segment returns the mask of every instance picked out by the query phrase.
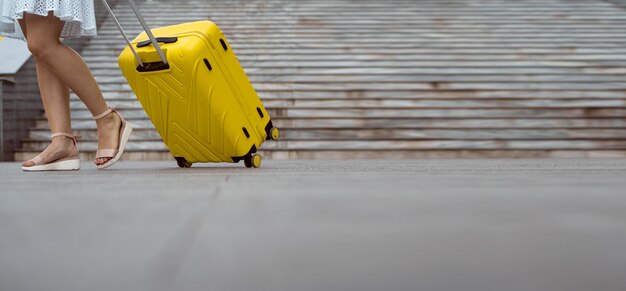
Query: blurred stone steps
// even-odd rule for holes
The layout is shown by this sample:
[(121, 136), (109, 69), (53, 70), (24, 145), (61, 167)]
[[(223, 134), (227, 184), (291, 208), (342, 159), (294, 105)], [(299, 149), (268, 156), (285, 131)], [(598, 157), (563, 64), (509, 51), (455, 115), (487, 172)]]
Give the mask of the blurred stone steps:
[[(626, 152), (626, 30), (626, 10), (606, 1), (594, 0), (565, 1), (551, 0), (532, 0), (521, 2), (498, 0), (394, 0), (385, 2), (366, 0), (358, 2), (321, 0), (305, 1), (268, 0), (262, 1), (175, 0), (142, 2), (140, 7), (151, 27), (208, 19), (220, 25), (277, 127), (281, 128), (282, 141), (265, 143), (260, 151), (267, 158), (373, 158), (490, 157), (624, 157)], [(117, 58), (125, 45), (111, 19), (107, 19), (83, 54), (110, 105), (119, 109), (136, 128), (124, 159), (171, 159), (170, 155), (118, 69)], [(73, 93), (71, 101), (73, 129), (85, 138), (80, 142), (83, 157), (91, 159), (97, 146), (95, 124), (85, 107)], [(18, 160), (34, 155), (46, 145), (49, 138), (48, 124), (42, 116), (16, 156)], [(141, 32), (137, 20), (122, 0), (114, 9), (131, 37)]]

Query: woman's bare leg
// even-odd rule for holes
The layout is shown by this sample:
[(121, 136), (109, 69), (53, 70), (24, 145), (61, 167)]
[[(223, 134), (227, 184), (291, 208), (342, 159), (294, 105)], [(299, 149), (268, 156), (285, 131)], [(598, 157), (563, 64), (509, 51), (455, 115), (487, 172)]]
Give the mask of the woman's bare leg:
[[(25, 14), (24, 21), (28, 34), (27, 40), (28, 48), (38, 61), (45, 63), (47, 68), (78, 95), (90, 111), (92, 115), (96, 116), (106, 111), (108, 107), (94, 78), (83, 59), (73, 50), (60, 42), (59, 38), (65, 23), (50, 13), (47, 17), (29, 14)], [(99, 148), (105, 148), (114, 149), (118, 147), (119, 139), (119, 129), (121, 125), (121, 118), (115, 114), (110, 114), (96, 122), (98, 127)], [(105, 163), (109, 158), (96, 159), (96, 164)], [(48, 116), (66, 113), (53, 111), (47, 113)]]
[[(59, 132), (72, 133), (70, 121), (69, 89), (49, 68), (45, 63), (35, 58), (37, 71), (37, 75), (41, 98), (46, 112), (49, 125), (52, 132)], [(41, 155), (49, 160), (54, 160), (65, 157), (70, 154), (73, 145), (73, 141), (65, 137), (55, 137)], [(26, 28), (23, 21), (19, 21), (25, 36), (28, 38)], [(35, 164), (31, 161), (25, 161), (22, 165), (28, 167)]]
[(37, 70), (37, 76), (42, 100), (51, 131), (56, 132), (72, 133), (70, 114), (69, 89), (50, 69), (46, 63), (35, 58)]

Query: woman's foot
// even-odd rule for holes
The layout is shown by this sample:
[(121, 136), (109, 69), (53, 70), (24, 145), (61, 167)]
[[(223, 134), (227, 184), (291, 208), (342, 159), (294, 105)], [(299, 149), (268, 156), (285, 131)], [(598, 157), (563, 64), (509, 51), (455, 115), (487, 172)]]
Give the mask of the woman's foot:
[[(73, 139), (65, 136), (57, 136), (52, 139), (51, 144), (41, 153), (39, 155), (44, 161), (44, 163), (49, 163), (58, 160), (62, 159), (67, 158), (74, 154), (73, 152), (75, 144)], [(35, 161), (32, 159), (22, 163), (22, 167), (31, 167), (36, 165)]]
[(80, 166), (79, 151), (76, 142), (77, 137), (69, 133), (57, 132), (52, 134), (51, 138), (52, 142), (43, 152), (32, 159), (23, 163), (22, 166), (22, 170), (29, 172), (50, 171), (60, 171), (79, 170)]
[[(103, 117), (96, 120), (98, 131), (98, 149), (115, 149), (119, 148), (120, 136), (120, 132), (122, 125), (122, 120), (120, 116), (117, 112), (113, 111)], [(104, 164), (114, 157), (101, 157), (95, 159), (95, 164), (99, 166)]]
[(101, 114), (94, 117), (97, 123), (98, 127), (99, 145), (97, 150), (95, 163), (99, 169), (108, 168), (119, 160), (123, 154), (126, 145), (129, 139), (133, 129), (131, 125), (116, 111), (110, 108)]

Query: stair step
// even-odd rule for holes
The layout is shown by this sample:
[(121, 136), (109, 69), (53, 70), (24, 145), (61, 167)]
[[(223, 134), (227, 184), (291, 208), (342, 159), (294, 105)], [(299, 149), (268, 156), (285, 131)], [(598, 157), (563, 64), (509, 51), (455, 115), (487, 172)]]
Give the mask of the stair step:
[[(396, 75), (403, 74), (409, 74), (429, 76), (430, 75), (443, 75), (458, 74), (461, 72), (465, 75), (532, 75), (581, 74), (626, 74), (626, 68), (617, 66), (613, 67), (592, 66), (582, 67), (549, 67), (545, 66), (535, 67), (511, 67), (501, 66), (467, 67), (452, 66), (442, 67), (422, 67), (418, 68), (402, 67), (393, 67), (369, 66), (366, 70), (362, 68), (346, 67), (334, 67), (330, 68), (314, 67), (259, 67), (245, 66), (244, 70), (252, 76), (257, 75), (290, 75), (294, 74), (311, 75), (318, 75), (322, 74), (331, 75), (354, 75), (358, 76), (380, 74)], [(122, 77), (121, 71), (117, 66), (109, 65), (108, 68), (90, 68), (95, 76), (107, 76)]]
[[(445, 117), (435, 118), (374, 118), (370, 117), (350, 118), (333, 118), (307, 117), (305, 118), (273, 118), (274, 125), (279, 128), (286, 127), (293, 127), (298, 128), (315, 126), (319, 127), (346, 128), (359, 127), (388, 128), (491, 128), (525, 128), (529, 127), (540, 128), (568, 128), (572, 127), (583, 128), (589, 127), (610, 128), (617, 128), (626, 127), (626, 118), (621, 117), (611, 118), (449, 118)], [(76, 130), (90, 129), (95, 130), (97, 124), (91, 119), (83, 119), (73, 118), (72, 127)], [(129, 119), (135, 128), (153, 129), (154, 127), (151, 121), (147, 119)], [(48, 122), (44, 119), (39, 119), (36, 124), (36, 128), (43, 129), (48, 129)]]
[[(96, 125), (95, 121), (91, 118), (72, 118), (71, 122), (72, 124), (72, 128), (76, 130), (85, 129), (96, 129)], [(152, 122), (147, 118), (141, 118), (137, 119), (131, 118), (126, 118), (133, 126), (135, 128), (154, 128)], [(41, 129), (45, 129), (49, 128), (48, 121), (44, 118), (36, 120), (35, 127)]]
[[(125, 148), (130, 151), (167, 151), (167, 148), (161, 139), (144, 140), (136, 139), (132, 136), (130, 141)], [(37, 151), (42, 151), (50, 144), (50, 140), (36, 140), (24, 139), (22, 142), (22, 148)], [(78, 143), (80, 151), (84, 151), (88, 152), (97, 150), (98, 146), (97, 140), (87, 140), (81, 139)]]
[[(424, 40), (420, 42), (411, 42), (385, 43), (385, 47), (396, 49), (427, 48), (434, 49), (445, 49), (449, 47), (458, 49), (463, 48), (475, 49), (480, 48), (497, 48), (501, 49), (510, 48), (516, 48), (522, 46), (530, 48), (545, 49), (568, 47), (587, 49), (618, 49), (623, 48), (624, 41), (613, 41), (609, 42), (605, 41), (590, 40), (590, 42), (582, 43), (573, 41), (563, 42), (552, 42), (548, 41), (540, 42), (506, 42), (494, 40), (493, 42), (483, 43), (477, 43), (466, 40), (455, 42), (434, 42), (430, 40)], [(276, 47), (284, 48), (305, 49), (338, 49), (349, 50), (354, 48), (359, 49), (373, 49), (382, 47), (379, 42), (373, 41), (370, 43), (358, 43), (354, 42), (350, 43), (338, 42), (320, 43), (313, 41), (303, 43), (295, 40), (291, 41), (277, 42), (259, 41), (252, 43), (240, 43), (236, 41), (229, 41), (234, 51), (242, 49), (263, 49), (270, 50)], [(100, 44), (95, 44), (89, 48), (100, 49), (107, 49), (107, 42)], [(118, 48), (123, 48), (123, 44)]]
[[(399, 90), (375, 91), (360, 90), (338, 91), (323, 90), (313, 91), (278, 91), (256, 90), (261, 99), (272, 98), (292, 98), (327, 99), (331, 98), (340, 100), (343, 99), (379, 99), (383, 98), (406, 99), (445, 99), (466, 98), (487, 99), (492, 98), (507, 99), (511, 98), (524, 99), (568, 99), (599, 98), (626, 99), (626, 91), (614, 90), (609, 91), (603, 90), (589, 90), (581, 91), (561, 90), (557, 91), (553, 90), (487, 90), (483, 91), (469, 90), (432, 90), (410, 91)], [(102, 91), (106, 99), (137, 99), (132, 91), (127, 91)]]
[[(166, 150), (158, 151), (141, 151), (125, 150), (125, 151), (120, 160), (122, 161), (127, 160), (172, 160), (174, 166), (176, 166), (176, 162), (170, 152)], [(15, 157), (15, 161), (25, 161), (33, 158), (38, 155), (41, 151), (30, 149), (23, 149), (25, 148), (16, 150)], [(82, 166), (90, 165), (95, 160), (96, 152), (94, 151), (79, 152)]]
[[(486, 44), (496, 44), (500, 46), (507, 44), (531, 45), (535, 44), (540, 45), (552, 44), (557, 41), (569, 46), (584, 47), (611, 47), (615, 48), (626, 42), (622, 39), (617, 38), (597, 38), (591, 37), (584, 39), (577, 39), (585, 35), (576, 36), (541, 38), (534, 36), (519, 37), (506, 39), (499, 37), (473, 37), (460, 36), (453, 39), (447, 38), (440, 38), (424, 37), (420, 35), (416, 35), (409, 38), (390, 35), (381, 35), (376, 39), (357, 37), (347, 37), (342, 39), (330, 37), (325, 38), (315, 37), (284, 38), (279, 35), (275, 36), (267, 35), (266, 37), (260, 38), (233, 38), (229, 37), (229, 41), (235, 49), (239, 47), (249, 47), (256, 44), (263, 45), (290, 45), (296, 47), (300, 45), (307, 46), (316, 46), (327, 45), (334, 48), (350, 46), (361, 47), (371, 47), (375, 44), (383, 42), (394, 44), (390, 47), (404, 47), (407, 45), (418, 45), (425, 44), (427, 48), (436, 45), (446, 45), (450, 44), (458, 46), (460, 45), (477, 44), (483, 46)], [(96, 38), (91, 41), (95, 45), (103, 45), (110, 44), (111, 40)]]
[[(263, 143), (262, 150), (288, 149), (293, 150), (357, 150), (361, 149), (380, 150), (408, 150), (413, 149), (436, 150), (496, 150), (504, 147), (511, 150), (615, 150), (626, 151), (626, 140), (591, 140), (587, 139), (567, 140), (557, 139), (549, 140), (425, 140), (319, 140), (294, 140)], [(167, 149), (164, 143), (159, 140), (147, 140), (145, 141), (132, 141), (127, 144), (127, 150), (132, 151), (166, 151)], [(34, 151), (42, 151), (48, 146), (49, 142), (39, 141), (26, 141), (22, 144), (24, 148)], [(97, 141), (80, 141), (79, 149), (86, 152), (95, 151), (98, 146)]]
[[(495, 82), (520, 83), (579, 83), (583, 82), (606, 83), (616, 83), (623, 82), (626, 78), (626, 74), (603, 75), (595, 74), (538, 76), (520, 75), (515, 75), (497, 76), (493, 75), (471, 76), (438, 76), (412, 75), (408, 74), (400, 75), (355, 75), (349, 76), (345, 75), (341, 76), (325, 75), (309, 75), (301, 74), (297, 76), (273, 75), (258, 75), (250, 74), (249, 79), (253, 84), (286, 83), (298, 83), (302, 84), (313, 83), (363, 83), (384, 84), (421, 83), (426, 82), (431, 83), (436, 82), (440, 84), (453, 83), (472, 83)], [(126, 79), (121, 76), (109, 76), (96, 78), (97, 82), (102, 86), (110, 87), (115, 86), (119, 86), (124, 89), (128, 88)]]
[[(505, 139), (510, 140), (517, 139), (540, 140), (560, 138), (564, 140), (575, 139), (592, 139), (626, 140), (626, 128), (617, 129), (613, 128), (571, 129), (545, 129), (541, 128), (519, 129), (507, 129), (503, 128), (497, 129), (489, 128), (471, 129), (390, 128), (280, 128), (281, 140), (313, 140), (317, 139), (334, 140), (390, 140), (427, 139), (476, 140)], [(162, 139), (154, 129), (138, 129), (133, 131), (131, 139), (141, 141), (148, 140), (152, 141)], [(27, 142), (39, 141), (48, 142), (50, 135), (49, 130), (42, 129), (40, 130), (31, 130)], [(80, 135), (82, 140), (98, 140), (97, 130), (80, 130), (75, 132)]]
[[(131, 138), (134, 140), (162, 140), (155, 128), (134, 128), (132, 134)], [(24, 141), (48, 141), (49, 143), (51, 133), (49, 129), (45, 128), (32, 128), (29, 132), (28, 140)], [(97, 131), (94, 125), (94, 128), (74, 128), (74, 134), (80, 135), (80, 140), (97, 140), (98, 138)]]
[[(249, 56), (317, 55), (321, 56), (330, 55), (377, 55), (382, 56), (409, 55), (415, 55), (436, 56), (443, 55), (466, 56), (475, 56), (488, 55), (492, 56), (505, 55), (522, 55), (535, 56), (539, 55), (554, 56), (560, 56), (573, 53), (587, 55), (622, 54), (626, 53), (626, 49), (622, 48), (604, 48), (600, 49), (596, 48), (565, 48), (561, 47), (549, 48), (535, 48), (514, 47), (510, 48), (487, 48), (481, 49), (459, 48), (449, 48), (444, 51), (430, 48), (414, 48), (410, 49), (394, 48), (358, 48), (342, 49), (338, 48), (316, 49), (300, 49), (296, 51), (288, 49), (276, 48), (269, 50), (256, 48), (238, 49), (236, 53), (238, 58)], [(80, 53), (85, 58), (112, 58), (117, 59), (121, 50), (126, 47), (122, 44), (113, 44), (117, 41), (120, 41), (119, 37), (110, 39), (112, 46), (107, 49), (98, 49), (91, 47)], [(99, 31), (99, 38), (102, 32)]]
[[(626, 56), (622, 54), (587, 54), (565, 55), (522, 55), (518, 54), (504, 55), (447, 55), (437, 54), (427, 55), (411, 53), (390, 55), (363, 54), (359, 55), (336, 54), (332, 55), (328, 54), (320, 55), (312, 53), (308, 55), (299, 54), (295, 55), (290, 54), (280, 55), (275, 54), (269, 55), (264, 54), (252, 55), (242, 55), (238, 54), (237, 58), (242, 63), (265, 62), (283, 62), (288, 61), (292, 62), (307, 61), (411, 61), (515, 61), (524, 61), (528, 60), (539, 61), (551, 61), (555, 62), (560, 61), (622, 61), (626, 60)], [(85, 61), (91, 64), (100, 63), (114, 63), (117, 59), (117, 55), (100, 56), (84, 56)]]
[[(570, 90), (613, 90), (626, 92), (626, 82), (588, 83), (583, 82), (573, 83), (559, 83), (555, 82), (549, 83), (488, 83), (484, 82), (478, 83), (456, 83), (434, 82), (392, 83), (394, 84), (370, 82), (371, 83), (311, 83), (307, 84), (301, 83), (258, 83), (253, 85), (257, 91), (269, 91), (273, 92), (278, 91), (288, 92), (301, 91), (307, 92), (308, 91), (320, 92), (327, 91), (339, 92), (360, 91), (389, 91), (393, 92), (404, 91), (433, 91), (441, 89), (452, 90), (483, 90), (487, 91), (492, 90), (552, 90), (556, 91), (565, 89)], [(103, 92), (131, 91), (130, 85), (126, 84), (113, 85), (103, 84), (99, 86)]]
[[(477, 99), (452, 99), (448, 100), (426, 99), (342, 99), (317, 99), (295, 98), (265, 98), (263, 101), (264, 106), (269, 109), (274, 108), (341, 108), (362, 107), (381, 108), (403, 107), (412, 108), (418, 107), (439, 108), (456, 108), (461, 107), (474, 108), (478, 107), (509, 108), (531, 107), (570, 108), (582, 107), (586, 108), (593, 107), (626, 107), (626, 99), (575, 99), (571, 100), (555, 99), (551, 100), (539, 99), (530, 99), (526, 100), (514, 99), (487, 99), (483, 100)], [(140, 102), (136, 99), (107, 99), (108, 105), (115, 108), (136, 109), (142, 109)], [(70, 103), (72, 110), (88, 110), (81, 100), (72, 99)]]
[[(363, 159), (396, 159), (457, 158), (526, 158), (530, 157), (537, 158), (626, 158), (626, 151), (620, 150), (509, 150), (469, 150), (465, 151), (451, 150), (433, 150), (423, 149), (401, 150), (369, 150), (358, 149), (354, 150), (273, 150), (269, 151), (265, 150), (258, 151), (264, 160), (269, 159)], [(120, 161), (145, 160), (171, 160), (171, 168), (177, 168), (177, 164), (169, 151), (125, 151)], [(31, 159), (37, 155), (39, 151), (24, 151), (18, 150), (15, 155), (15, 161), (23, 161)], [(83, 167), (90, 164), (95, 158), (95, 152), (80, 152)], [(195, 168), (203, 164), (195, 164)]]
[[(266, 108), (267, 112), (274, 118), (285, 117), (308, 117), (312, 116), (321, 117), (340, 118), (353, 117), (375, 117), (398, 118), (402, 117), (423, 118), (429, 117), (434, 118), (440, 117), (451, 118), (509, 118), (542, 117), (546, 118), (555, 117), (613, 117), (617, 118), (626, 116), (626, 107), (588, 108), (561, 108), (557, 107), (549, 108), (538, 107), (512, 108), (479, 108), (463, 107), (436, 109), (427, 108), (395, 107), (354, 108), (334, 107), (323, 107), (315, 108), (309, 107), (305, 108), (289, 107), (276, 108)], [(118, 108), (124, 117), (131, 119), (147, 118), (145, 111), (140, 108)], [(85, 110), (71, 110), (72, 118), (92, 118), (91, 112)]]
[[(482, 61), (478, 60), (461, 62), (452, 60), (443, 60), (439, 61), (427, 60), (395, 60), (378, 59), (366, 61), (354, 60), (332, 61), (331, 60), (313, 61), (301, 60), (287, 61), (253, 60), (240, 62), (244, 68), (352, 68), (364, 68), (368, 69), (374, 67), (411, 68), (437, 68), (458, 67), (462, 68), (483, 67), (489, 67), (496, 66), (500, 68), (505, 68), (514, 69), (520, 67), (560, 67), (567, 68), (608, 66), (623, 67), (626, 65), (626, 61), (622, 60), (548, 60), (544, 61), (540, 60), (528, 60), (508, 61), (504, 60)], [(91, 69), (119, 69), (118, 62), (95, 62), (88, 64)]]

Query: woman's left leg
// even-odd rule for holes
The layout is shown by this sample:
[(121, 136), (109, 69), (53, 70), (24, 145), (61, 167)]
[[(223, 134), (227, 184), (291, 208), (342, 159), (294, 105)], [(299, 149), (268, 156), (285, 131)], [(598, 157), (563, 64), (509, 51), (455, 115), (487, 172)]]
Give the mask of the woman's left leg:
[[(49, 126), (53, 133), (59, 132), (72, 134), (70, 120), (69, 89), (50, 69), (44, 62), (35, 58), (37, 77), (41, 97), (47, 117)], [(74, 146), (74, 141), (62, 136), (53, 138), (50, 144), (40, 155), (48, 160), (54, 160), (63, 158), (70, 154)], [(20, 20), (20, 24), (25, 37), (28, 38), (27, 30), (24, 21)], [(32, 159), (23, 163), (22, 166), (29, 167), (36, 165)]]

